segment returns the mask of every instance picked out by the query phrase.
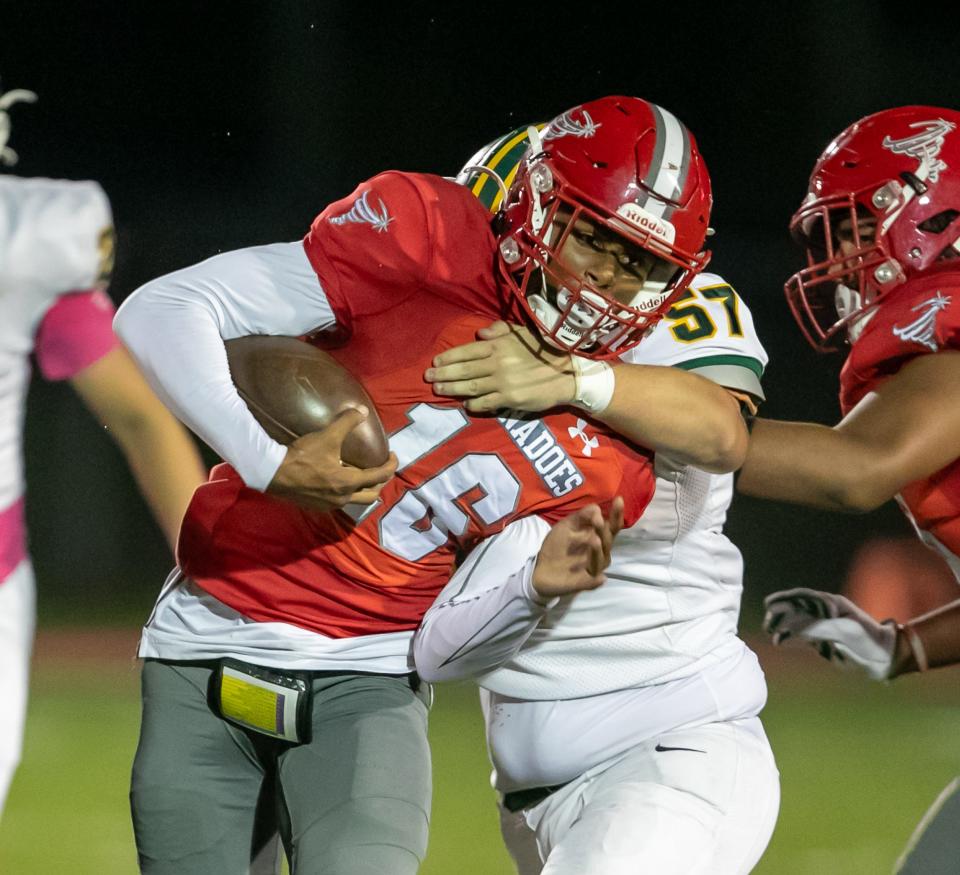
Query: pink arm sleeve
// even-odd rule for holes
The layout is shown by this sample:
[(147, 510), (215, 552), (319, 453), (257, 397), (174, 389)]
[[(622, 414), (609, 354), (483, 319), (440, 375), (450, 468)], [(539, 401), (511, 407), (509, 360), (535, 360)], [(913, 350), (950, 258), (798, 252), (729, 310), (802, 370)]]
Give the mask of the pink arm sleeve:
[(109, 297), (101, 290), (68, 293), (60, 297), (45, 314), (36, 332), (35, 355), (40, 371), (48, 380), (62, 380), (70, 378), (114, 349), (120, 343), (112, 329), (114, 306)]

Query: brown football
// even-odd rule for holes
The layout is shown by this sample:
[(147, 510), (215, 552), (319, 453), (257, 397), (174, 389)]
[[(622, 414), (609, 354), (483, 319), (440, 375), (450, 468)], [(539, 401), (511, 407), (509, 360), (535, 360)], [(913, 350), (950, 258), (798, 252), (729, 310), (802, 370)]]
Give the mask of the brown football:
[(389, 453), (387, 439), (373, 403), (361, 384), (329, 354), (293, 337), (279, 336), (247, 336), (225, 342), (231, 375), (240, 395), (254, 416), (272, 438), (285, 445), (306, 434), (323, 429), (344, 409), (365, 405), (369, 411), (368, 418), (349, 434), (343, 443), (341, 457), (344, 462), (359, 467), (374, 467), (384, 463)]

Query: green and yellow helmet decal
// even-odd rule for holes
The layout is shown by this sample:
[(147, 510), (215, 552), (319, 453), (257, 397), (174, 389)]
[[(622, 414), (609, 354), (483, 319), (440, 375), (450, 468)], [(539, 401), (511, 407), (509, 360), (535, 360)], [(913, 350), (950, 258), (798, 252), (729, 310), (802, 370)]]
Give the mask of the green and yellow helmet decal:
[[(491, 213), (495, 213), (501, 208), (502, 194), (499, 187), (490, 175), (469, 169), (478, 166), (484, 167), (496, 174), (503, 182), (507, 190), (512, 185), (522, 159), (529, 145), (527, 134), (528, 125), (524, 125), (489, 143), (479, 150), (467, 163), (457, 176), (455, 181), (469, 187), (472, 192)], [(540, 130), (547, 126), (545, 122), (532, 125)]]

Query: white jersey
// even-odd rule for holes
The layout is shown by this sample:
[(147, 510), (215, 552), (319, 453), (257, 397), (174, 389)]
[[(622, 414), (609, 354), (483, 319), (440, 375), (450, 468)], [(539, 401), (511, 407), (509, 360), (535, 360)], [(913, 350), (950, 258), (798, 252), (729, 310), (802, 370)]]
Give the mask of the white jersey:
[[(484, 676), (482, 686), (505, 695), (536, 699), (571, 698), (688, 677), (704, 667), (741, 652), (744, 646), (736, 637), (742, 582), (742, 556), (722, 531), (733, 492), (733, 474), (716, 475), (656, 457), (656, 495), (639, 521), (617, 537), (604, 587), (577, 595), (568, 606), (550, 612), (539, 623), (516, 660)], [(686, 298), (676, 305), (650, 336), (624, 358), (634, 363), (678, 366), (703, 374), (734, 390), (761, 398), (759, 378), (767, 361), (747, 307), (719, 276), (703, 273)], [(576, 678), (571, 678), (567, 661), (577, 661)]]
[[(714, 475), (658, 457), (656, 495), (640, 520), (617, 537), (603, 587), (543, 604), (530, 585), (534, 559), (549, 527), (541, 520), (519, 520), (468, 559), (431, 609), (415, 639), (416, 664), (430, 680), (474, 676), (481, 685), (497, 788), (504, 790), (563, 782), (642, 739), (683, 726), (754, 716), (765, 703), (766, 687), (757, 660), (736, 634), (742, 585), (742, 555), (722, 532), (732, 494), (732, 475)], [(646, 340), (624, 357), (627, 361), (649, 365), (669, 365), (695, 371), (749, 398), (761, 399), (760, 378), (767, 360), (746, 305), (719, 276), (704, 273)]]
[[(30, 374), (30, 355), (35, 352), (42, 374), (57, 379), (67, 378), (105, 353), (115, 343), (110, 327), (112, 308), (101, 290), (100, 309), (92, 288), (106, 271), (109, 254), (111, 218), (107, 198), (97, 184), (0, 176), (0, 703), (0, 811), (19, 758), (26, 709), (30, 655), (35, 619), (35, 589), (32, 568), (27, 555), (23, 493), (22, 432), (25, 402)], [(75, 290), (84, 294), (64, 295)]]
[[(527, 664), (552, 659), (552, 652), (572, 654), (582, 647), (593, 648), (581, 639), (598, 635), (610, 649), (610, 660), (619, 653), (624, 664), (613, 671), (611, 663), (595, 664), (595, 677), (583, 679), (582, 696), (611, 689), (612, 674), (626, 686), (655, 683), (686, 677), (730, 654), (739, 654), (744, 646), (736, 637), (742, 582), (742, 558), (738, 548), (722, 533), (733, 492), (733, 474), (718, 475), (675, 463), (660, 454), (655, 460), (657, 478), (655, 496), (639, 521), (617, 537), (606, 586), (578, 597), (578, 610), (563, 612), (561, 622), (541, 624), (534, 636), (526, 656)], [(688, 369), (752, 399), (762, 400), (760, 380), (768, 358), (757, 336), (750, 311), (729, 284), (716, 274), (702, 273), (646, 339), (623, 357), (625, 361), (647, 365), (666, 365)], [(492, 683), (512, 686), (506, 669)]]
[(101, 264), (99, 245), (101, 234), (111, 226), (110, 208), (103, 190), (95, 183), (0, 176), (0, 355), (0, 510), (15, 502), (23, 493), (21, 443), (24, 402), (30, 373), (29, 356), (34, 347), (34, 338), (40, 320), (59, 296), (71, 290), (91, 289), (99, 275)]
[(23, 505), (24, 480), (22, 457), (22, 432), (25, 400), (30, 376), (30, 354), (35, 352), (44, 375), (56, 379), (67, 378), (105, 353), (116, 343), (109, 327), (113, 307), (103, 291), (91, 291), (106, 278), (112, 256), (111, 216), (107, 198), (97, 183), (0, 176), (0, 421), (0, 583), (26, 556)]

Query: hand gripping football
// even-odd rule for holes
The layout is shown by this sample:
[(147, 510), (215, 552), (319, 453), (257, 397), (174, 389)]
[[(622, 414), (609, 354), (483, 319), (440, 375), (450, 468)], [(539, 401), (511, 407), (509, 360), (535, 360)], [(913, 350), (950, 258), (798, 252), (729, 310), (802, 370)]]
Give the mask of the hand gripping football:
[(386, 436), (372, 401), (360, 383), (329, 354), (293, 337), (263, 335), (238, 338), (225, 342), (231, 375), (239, 393), (254, 416), (272, 438), (285, 445), (306, 434), (324, 429), (341, 412), (351, 407), (366, 406), (369, 412), (367, 419), (346, 436), (340, 456), (344, 462), (362, 468), (375, 467), (387, 461), (389, 451)]

